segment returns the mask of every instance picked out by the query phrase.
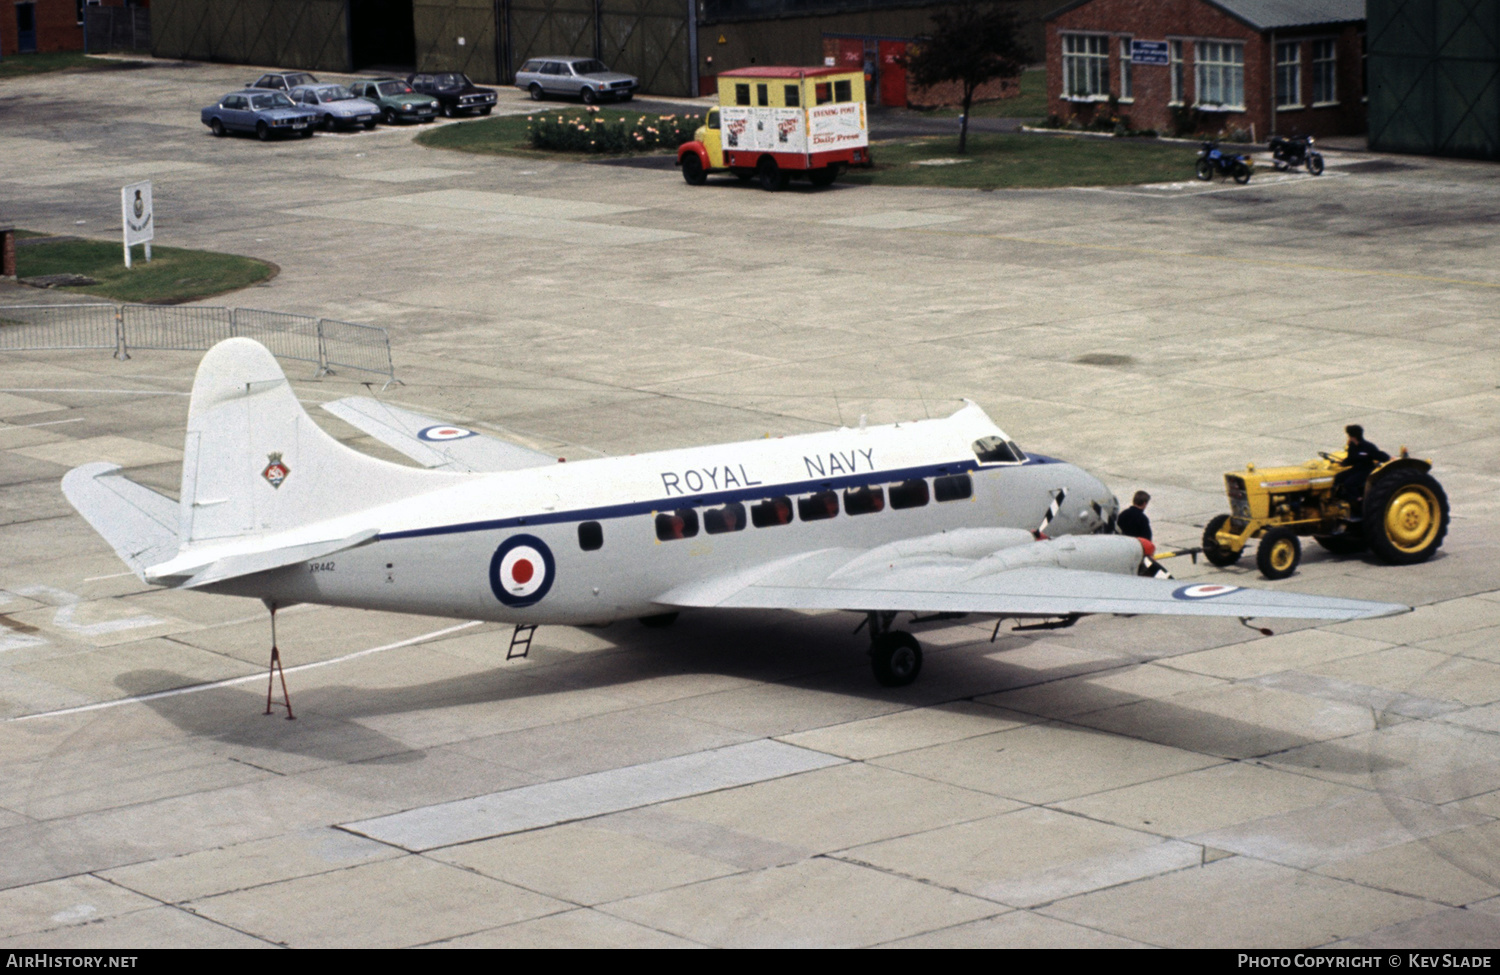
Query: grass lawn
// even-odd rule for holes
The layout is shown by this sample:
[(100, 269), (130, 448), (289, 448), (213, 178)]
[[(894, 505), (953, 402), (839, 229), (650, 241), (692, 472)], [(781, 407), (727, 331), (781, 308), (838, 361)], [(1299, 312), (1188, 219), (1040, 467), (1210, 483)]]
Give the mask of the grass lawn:
[[(1020, 94), (1014, 97), (977, 102), (972, 107), (971, 117), (1036, 118), (1045, 118), (1049, 113), (1046, 94), (1046, 74), (1044, 68), (1033, 68), (1024, 72), (1020, 79)], [(961, 113), (961, 108), (952, 107), (922, 111), (924, 116), (957, 118)]]
[(35, 243), (16, 247), (18, 277), (23, 278), (55, 274), (74, 273), (96, 279), (99, 284), (68, 287), (60, 290), (109, 298), (123, 302), (174, 303), (199, 299), (235, 290), (269, 279), (280, 270), (273, 264), (247, 257), (211, 252), (153, 246), (153, 261), (146, 263), (141, 246), (134, 248), (132, 269), (124, 268), (122, 243), (75, 239)]
[[(1192, 179), (1196, 150), (1184, 145), (1121, 139), (1063, 135), (971, 133), (966, 156), (957, 155), (957, 135), (874, 144), (871, 151), (876, 164), (870, 169), (850, 169), (840, 179), (857, 184), (959, 187), (981, 189), (1127, 185)], [(953, 164), (915, 165), (921, 160), (969, 159)]]
[(9, 55), (0, 61), (0, 80), (34, 74), (62, 71), (120, 70), (126, 64), (140, 63), (90, 57), (80, 52), (52, 52)]

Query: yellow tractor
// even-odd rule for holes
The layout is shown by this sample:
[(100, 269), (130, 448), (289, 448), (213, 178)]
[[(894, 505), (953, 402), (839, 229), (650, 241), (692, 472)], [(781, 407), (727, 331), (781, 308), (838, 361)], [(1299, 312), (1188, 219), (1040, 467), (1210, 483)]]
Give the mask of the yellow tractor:
[(1370, 550), (1388, 564), (1411, 564), (1425, 561), (1440, 547), (1449, 525), (1449, 505), (1443, 488), (1430, 474), (1431, 462), (1409, 457), (1404, 446), (1398, 456), (1376, 467), (1367, 478), (1361, 501), (1350, 502), (1335, 491), (1335, 477), (1347, 469), (1345, 452), (1326, 454), (1297, 466), (1258, 468), (1254, 465), (1223, 475), (1231, 513), (1218, 515), (1206, 525), (1202, 541), (1203, 554), (1213, 564), (1224, 568), (1239, 561), (1250, 538), (1258, 538), (1257, 567), (1267, 579), (1282, 579), (1294, 573), (1302, 557), (1299, 536), (1311, 536), (1323, 549), (1341, 555)]

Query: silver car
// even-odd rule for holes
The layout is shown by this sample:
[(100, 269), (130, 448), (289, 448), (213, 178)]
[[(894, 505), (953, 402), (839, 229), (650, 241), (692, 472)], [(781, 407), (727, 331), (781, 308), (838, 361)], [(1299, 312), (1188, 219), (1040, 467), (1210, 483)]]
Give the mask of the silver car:
[(380, 107), (373, 102), (356, 96), (346, 86), (335, 84), (318, 84), (294, 87), (287, 94), (294, 103), (319, 113), (323, 128), (330, 131), (336, 128), (353, 128), (361, 125), (366, 129), (374, 129), (381, 113)]
[(531, 59), (524, 63), (516, 75), (515, 85), (528, 92), (533, 100), (540, 100), (548, 95), (579, 97), (585, 104), (593, 104), (601, 100), (629, 101), (639, 84), (636, 76), (610, 71), (600, 60), (581, 57), (546, 57)]

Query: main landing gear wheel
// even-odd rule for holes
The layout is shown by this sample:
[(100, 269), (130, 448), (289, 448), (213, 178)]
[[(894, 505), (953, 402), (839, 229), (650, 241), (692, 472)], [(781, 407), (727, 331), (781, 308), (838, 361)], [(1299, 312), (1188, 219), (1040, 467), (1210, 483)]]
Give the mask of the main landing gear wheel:
[(683, 156), (681, 166), (683, 178), (688, 185), (699, 186), (706, 184), (707, 175), (700, 158), (696, 153), (690, 152)]
[(902, 631), (889, 631), (874, 637), (870, 650), (872, 669), (876, 679), (882, 686), (893, 687), (906, 686), (915, 681), (922, 668), (923, 654), (918, 641), (909, 633)]
[(1449, 525), (1449, 507), (1445, 492), (1436, 480), (1424, 472), (1409, 469), (1391, 471), (1368, 488), (1363, 506), (1366, 538), (1372, 551), (1384, 561), (1393, 564), (1413, 564), (1427, 560), (1441, 545)]
[(1289, 529), (1277, 527), (1267, 530), (1261, 537), (1257, 553), (1257, 566), (1265, 578), (1275, 580), (1286, 578), (1294, 573), (1300, 561), (1301, 549), (1298, 536)]
[(1231, 566), (1240, 560), (1243, 550), (1237, 551), (1220, 544), (1217, 540), (1216, 536), (1230, 520), (1230, 516), (1221, 514), (1212, 519), (1206, 526), (1202, 538), (1203, 553), (1210, 563), (1221, 568)]

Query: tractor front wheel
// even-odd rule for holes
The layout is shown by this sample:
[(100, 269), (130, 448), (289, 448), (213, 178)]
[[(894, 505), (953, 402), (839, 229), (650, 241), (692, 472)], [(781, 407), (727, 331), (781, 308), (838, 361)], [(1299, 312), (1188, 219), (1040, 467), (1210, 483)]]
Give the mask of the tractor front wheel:
[(1203, 553), (1210, 563), (1221, 568), (1231, 566), (1240, 560), (1243, 550), (1235, 550), (1218, 542), (1217, 535), (1230, 521), (1230, 515), (1219, 515), (1212, 519), (1205, 528), (1202, 540)]
[(1365, 535), (1370, 547), (1382, 560), (1392, 564), (1412, 564), (1425, 561), (1440, 547), (1449, 525), (1449, 507), (1445, 492), (1438, 482), (1424, 471), (1398, 469), (1378, 478), (1367, 490), (1363, 504)]
[(1289, 529), (1277, 527), (1267, 530), (1261, 537), (1257, 552), (1257, 566), (1266, 579), (1277, 580), (1288, 577), (1294, 573), (1300, 561), (1301, 549), (1297, 535)]

